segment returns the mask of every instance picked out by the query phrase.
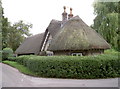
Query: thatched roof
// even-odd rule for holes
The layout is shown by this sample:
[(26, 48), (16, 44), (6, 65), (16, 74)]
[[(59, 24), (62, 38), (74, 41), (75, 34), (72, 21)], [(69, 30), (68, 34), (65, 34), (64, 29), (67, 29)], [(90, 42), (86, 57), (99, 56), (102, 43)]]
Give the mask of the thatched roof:
[(59, 33), (56, 35), (52, 41), (50, 47), (49, 45), (49, 50), (52, 51), (68, 50), (81, 50), (96, 49), (106, 49), (110, 48), (109, 44), (94, 30), (88, 26), (88, 25), (83, 22), (81, 18), (78, 17), (80, 16), (76, 16), (67, 21), (61, 29)]
[(49, 32), (52, 37), (54, 37), (57, 33), (59, 30), (61, 26), (61, 21), (55, 20), (51, 20), (51, 21), (46, 30), (45, 31), (42, 41), (40, 47), (41, 50), (42, 48), (42, 47), (48, 32)]
[(44, 35), (44, 33), (40, 33), (42, 34), (38, 34), (27, 38), (25, 40), (18, 48), (15, 52), (17, 54), (25, 54), (32, 53), (39, 54), (40, 50), (41, 43)]
[(55, 20), (54, 19), (52, 20), (51, 21), (48, 27), (47, 28), (48, 32), (49, 31), (53, 38), (60, 29), (61, 25), (61, 21)]
[(24, 54), (35, 53), (36, 55), (40, 53), (42, 46), (46, 36), (47, 32), (49, 31), (53, 38), (59, 30), (61, 26), (61, 21), (53, 20), (52, 20), (46, 30), (45, 33), (38, 34), (33, 36), (29, 37), (26, 39), (25, 40), (18, 48), (15, 53), (18, 54)]

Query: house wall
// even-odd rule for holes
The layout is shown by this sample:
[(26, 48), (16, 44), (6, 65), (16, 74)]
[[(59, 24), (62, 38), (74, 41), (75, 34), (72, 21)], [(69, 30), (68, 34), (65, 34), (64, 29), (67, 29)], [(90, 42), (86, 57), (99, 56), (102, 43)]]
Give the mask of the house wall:
[(93, 49), (95, 50), (88, 50), (80, 51), (82, 50), (78, 51), (55, 51), (54, 52), (53, 51), (54, 55), (59, 55), (57, 56), (64, 55), (72, 55), (72, 53), (82, 53), (83, 56), (95, 55), (104, 53), (104, 52), (103, 48), (102, 50), (97, 50)]
[(55, 53), (52, 55), (59, 55), (57, 56), (64, 55), (70, 55), (70, 52), (68, 51), (57, 51), (52, 53)]

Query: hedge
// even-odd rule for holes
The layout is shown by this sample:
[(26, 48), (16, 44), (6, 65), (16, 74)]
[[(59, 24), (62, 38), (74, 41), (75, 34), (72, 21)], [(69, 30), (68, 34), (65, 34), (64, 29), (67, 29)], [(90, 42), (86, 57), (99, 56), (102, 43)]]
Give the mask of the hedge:
[(2, 60), (2, 51), (0, 49), (0, 63)]
[(2, 52), (2, 60), (7, 60), (9, 58), (7, 57), (12, 57), (13, 55), (13, 50), (10, 48), (4, 48)]
[(120, 59), (118, 58), (118, 54), (101, 54), (103, 55), (89, 56), (78, 57), (76, 56), (48, 56), (21, 56), (16, 58), (16, 61), (21, 64), (25, 66), (31, 70), (32, 71), (39, 74), (42, 77), (46, 77), (63, 78), (76, 78), (80, 79), (83, 78), (87, 79), (94, 78), (102, 78), (115, 77), (119, 77), (120, 75)]

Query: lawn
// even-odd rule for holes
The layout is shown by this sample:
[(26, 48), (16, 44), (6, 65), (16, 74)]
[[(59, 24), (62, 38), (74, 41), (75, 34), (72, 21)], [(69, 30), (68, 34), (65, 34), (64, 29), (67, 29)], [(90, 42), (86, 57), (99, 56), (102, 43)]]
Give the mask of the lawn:
[(7, 64), (17, 69), (21, 72), (27, 75), (36, 76), (38, 76), (36, 73), (31, 71), (26, 67), (16, 62), (10, 61), (3, 61), (4, 64)]

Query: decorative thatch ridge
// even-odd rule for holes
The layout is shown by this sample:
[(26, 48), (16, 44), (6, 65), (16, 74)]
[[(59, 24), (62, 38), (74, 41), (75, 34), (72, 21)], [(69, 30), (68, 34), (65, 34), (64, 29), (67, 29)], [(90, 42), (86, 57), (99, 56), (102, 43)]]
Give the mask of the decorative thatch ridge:
[(15, 52), (17, 54), (29, 54), (33, 53), (37, 55), (38, 53), (39, 55), (40, 48), (44, 34), (45, 33), (40, 33), (42, 34), (38, 34), (27, 38), (25, 40), (18, 48)]
[(79, 16), (76, 16), (67, 21), (61, 29), (59, 33), (55, 36), (51, 43), (51, 44), (48, 49), (48, 50), (53, 51), (71, 50), (82, 50), (97, 49), (106, 49), (110, 48), (110, 46), (96, 31), (91, 28), (86, 24), (85, 24)]

